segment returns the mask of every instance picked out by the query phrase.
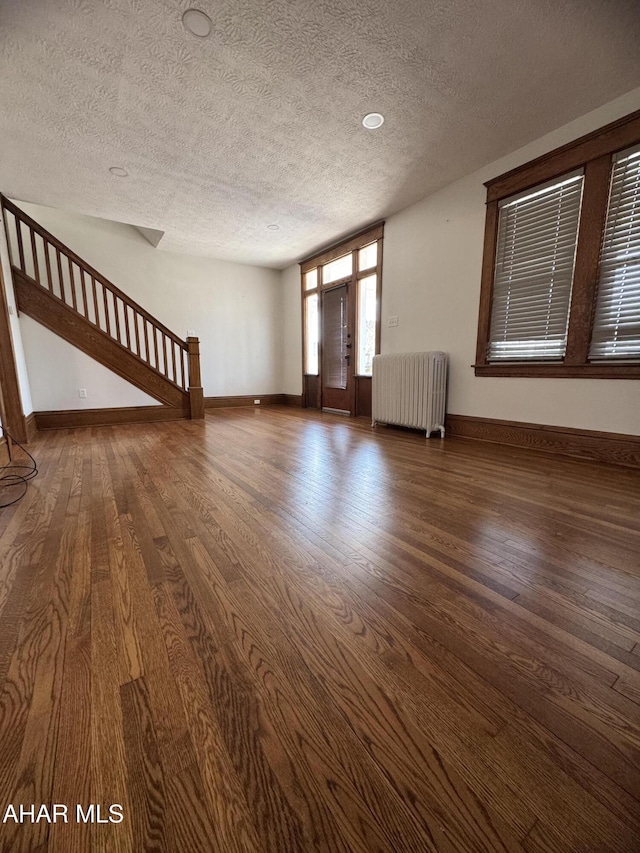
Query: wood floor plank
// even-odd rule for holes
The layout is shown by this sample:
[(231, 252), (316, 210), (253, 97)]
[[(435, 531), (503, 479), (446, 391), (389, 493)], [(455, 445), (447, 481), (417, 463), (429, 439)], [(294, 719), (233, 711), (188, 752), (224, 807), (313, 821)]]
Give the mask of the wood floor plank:
[(118, 826), (90, 824), (90, 849), (103, 853), (122, 853), (133, 850), (133, 818), (128, 782), (119, 675), (111, 586), (108, 579), (92, 585), (91, 656), (92, 671), (100, 675), (91, 679), (90, 756), (91, 803), (117, 804), (122, 806), (125, 818)]
[[(224, 595), (224, 601), (221, 597), (221, 605), (228, 619), (233, 618), (238, 621), (239, 615), (231, 616), (243, 612), (248, 623), (255, 626), (264, 624), (269, 618), (266, 613), (251, 596), (248, 589), (242, 580), (233, 583), (233, 589)], [(370, 795), (370, 803), (377, 803), (380, 809), (380, 796), (384, 796), (384, 792), (378, 785), (378, 792)], [(255, 643), (257, 647), (261, 649), (261, 656), (265, 656), (268, 642), (264, 636), (260, 642), (256, 637)], [(441, 814), (435, 819), (432, 814), (432, 823), (439, 823), (439, 829), (443, 829), (442, 824), (447, 824), (450, 818), (445, 819)], [(283, 664), (289, 671), (294, 667), (301, 672), (300, 663), (296, 663), (295, 658), (290, 662)], [(269, 631), (269, 637), (277, 636), (282, 630), (274, 623)], [(204, 566), (207, 562), (207, 556), (201, 550), (199, 556), (199, 563)], [(273, 650), (268, 666), (273, 670), (277, 653)], [(277, 645), (281, 656), (286, 647), (282, 641)], [(243, 648), (247, 649), (247, 637), (243, 637)], [(250, 644), (248, 653), (255, 657), (255, 653)], [(273, 614), (274, 608), (268, 605), (268, 612)], [(314, 694), (316, 702), (320, 701), (316, 690)], [(197, 549), (197, 542), (193, 541), (192, 547)], [(251, 632), (256, 636), (256, 628), (254, 627)], [(299, 683), (296, 690), (304, 689)], [(327, 709), (324, 716), (328, 716), (331, 712)], [(336, 729), (338, 724), (335, 720), (333, 725)], [(351, 752), (354, 753), (355, 747), (351, 746)], [(411, 803), (415, 799), (410, 795)], [(253, 599), (253, 605), (253, 609), (250, 603)], [(455, 830), (449, 830), (455, 835)], [(367, 849), (366, 843), (362, 849)], [(326, 731), (323, 736), (326, 740)], [(442, 838), (439, 843), (444, 843)], [(398, 803), (396, 808), (400, 808)]]
[[(241, 801), (255, 828), (252, 838), (259, 839), (263, 849), (301, 851), (312, 847), (305, 839), (301, 824), (296, 814), (291, 808), (278, 780), (265, 756), (265, 742), (269, 737), (268, 727), (259, 712), (258, 703), (242, 677), (238, 677), (238, 667), (225, 647), (213, 649), (211, 637), (199, 616), (197, 605), (180, 591), (174, 598), (168, 586), (156, 587), (156, 601), (159, 617), (164, 626), (172, 662), (179, 671), (177, 678), (182, 682), (190, 677), (198, 682), (203, 692), (208, 690), (210, 706), (215, 718), (215, 727), (238, 786), (238, 791), (245, 791)], [(236, 824), (219, 833), (219, 842), (222, 849), (231, 849), (236, 843), (233, 837), (239, 835)], [(178, 609), (178, 601), (190, 603), (189, 623), (198, 625), (195, 634), (184, 630), (181, 615), (183, 608)], [(219, 786), (208, 795), (217, 804), (223, 799)], [(227, 771), (223, 786), (228, 787), (229, 775)], [(229, 809), (231, 815), (237, 809)], [(266, 792), (269, 800), (263, 799)]]
[(123, 684), (120, 689), (130, 799), (132, 812), (136, 819), (132, 823), (134, 849), (148, 851), (152, 853), (164, 853), (168, 850), (167, 809), (164, 778), (151, 708), (151, 699), (144, 677)]
[[(33, 442), (40, 471), (21, 503), (0, 514), (0, 802), (67, 802), (70, 823), (0, 824), (0, 850), (67, 853), (160, 851), (369, 853), (534, 851), (635, 853), (640, 847), (640, 486), (636, 472), (539, 454), (450, 438), (427, 442), (416, 434), (325, 414), (274, 406), (267, 409), (214, 410), (204, 420), (48, 432)], [(123, 822), (75, 822), (74, 804), (122, 807)]]
[(620, 677), (613, 686), (613, 689), (640, 705), (640, 690), (636, 683), (631, 683)]
[[(293, 631), (299, 642), (306, 645), (308, 662), (317, 674), (327, 693), (354, 729), (383, 774), (425, 831), (436, 824), (454, 843), (455, 850), (515, 850), (519, 847), (515, 833), (510, 832), (493, 813), (488, 801), (481, 805), (451, 765), (430, 744), (418, 726), (414, 726), (389, 694), (371, 678), (354, 654), (298, 598), (295, 604), (305, 623), (306, 630)], [(287, 619), (287, 623), (293, 627), (293, 620)], [(437, 845), (444, 844), (441, 837)]]
[[(599, 750), (602, 755), (606, 754), (610, 773), (629, 791), (634, 791), (637, 784), (637, 774), (631, 769), (636, 761), (637, 737), (637, 720), (635, 732), (625, 730), (625, 720), (631, 712), (629, 708), (622, 708), (622, 717), (618, 716), (618, 730), (624, 730), (623, 737), (617, 744), (613, 743), (609, 747), (601, 741), (601, 736), (598, 732), (600, 715), (607, 704), (611, 706), (617, 703), (609, 697), (604, 697), (600, 690), (600, 696), (586, 697), (579, 690), (574, 696), (580, 703), (584, 698), (586, 718), (591, 721), (593, 736), (587, 742), (587, 754), (594, 749)], [(523, 654), (531, 656), (531, 664), (538, 678), (542, 678), (544, 690), (550, 683), (545, 674), (553, 675), (553, 670), (548, 670), (548, 664), (536, 663), (536, 659), (539, 655), (536, 649), (529, 644), (529, 652)], [(589, 673), (594, 669), (588, 657), (583, 656), (578, 663)], [(615, 680), (615, 676), (605, 671), (603, 677), (605, 685), (610, 686)], [(519, 632), (522, 640), (529, 643), (512, 619), (510, 633)], [(610, 707), (608, 720), (605, 728), (609, 726), (615, 717), (616, 712)], [(564, 693), (560, 691), (555, 694), (558, 701), (562, 706)], [(618, 750), (627, 754), (627, 760), (619, 761)], [(486, 630), (486, 618), (483, 623), (483, 630)], [(567, 650), (563, 650), (563, 656), (567, 658)], [(563, 673), (557, 673), (562, 681)], [(547, 640), (547, 656), (549, 651), (549, 645)], [(583, 688), (585, 680), (581, 679)], [(500, 617), (504, 619), (504, 612)], [(564, 732), (568, 731), (565, 725)], [(616, 731), (612, 728), (611, 733)]]
[[(451, 703), (446, 703), (444, 715), (438, 708), (433, 695), (435, 690), (440, 699), (444, 699), (444, 694), (437, 692), (436, 682), (433, 680), (439, 676), (430, 667), (427, 695), (432, 693), (431, 702), (417, 700), (417, 706), (421, 709), (418, 713), (421, 721), (424, 724), (432, 718), (434, 713), (439, 714), (440, 723), (445, 724), (451, 717), (451, 723), (449, 729), (449, 738), (457, 727), (465, 729), (469, 734), (474, 733), (473, 737), (480, 736), (484, 726), (481, 726), (476, 732), (470, 716), (465, 717), (460, 715), (460, 708)], [(260, 572), (257, 590), (265, 593), (270, 600), (270, 605), (276, 609), (275, 600), (279, 598), (279, 588), (277, 582), (269, 588), (268, 583), (269, 573)], [(511, 807), (510, 817), (514, 817), (514, 813), (520, 812), (520, 830), (525, 834), (533, 819), (531, 812), (527, 813), (525, 809), (515, 809)], [(316, 580), (311, 589), (303, 587), (302, 595), (306, 601), (310, 595), (314, 596), (317, 592), (318, 584)], [(297, 615), (296, 607), (302, 607), (301, 599), (296, 599), (298, 605), (294, 605), (288, 613), (287, 621), (294, 622)], [(285, 586), (282, 591), (280, 598), (290, 604), (294, 594), (293, 590), (287, 590)], [(392, 682), (397, 683), (391, 668), (384, 671), (390, 676), (385, 680), (388, 687)], [(352, 634), (350, 620), (345, 635), (347, 639), (357, 641), (358, 633), (354, 639)], [(277, 550), (288, 562), (291, 558), (286, 558), (287, 550), (281, 542)], [(215, 510), (209, 505), (206, 513), (214, 513), (208, 517), (215, 521)], [(335, 599), (331, 598), (331, 602), (334, 606), (329, 608), (333, 617), (336, 612)], [(339, 612), (337, 623), (342, 627), (343, 623), (341, 617), (343, 613)], [(326, 596), (326, 584), (322, 583), (321, 587)], [(236, 542), (238, 549), (242, 550), (242, 542)], [(316, 645), (313, 638), (306, 638), (311, 644)], [(450, 691), (453, 687), (452, 682), (448, 682), (447, 687)], [(268, 540), (268, 532), (263, 530), (264, 538)], [(300, 579), (301, 575), (299, 570), (294, 578)], [(382, 630), (389, 636), (388, 627)], [(500, 799), (504, 799), (504, 790), (502, 790)], [(217, 558), (216, 565), (220, 565), (221, 560)], [(310, 573), (305, 573), (304, 578), (310, 577)], [(400, 644), (399, 636), (394, 641)], [(419, 697), (419, 691), (415, 691), (415, 695)], [(422, 687), (426, 686), (428, 682), (424, 682)], [(374, 649), (379, 650), (374, 643)], [(299, 550), (296, 555), (300, 557)], [(381, 669), (377, 669), (378, 675)]]
[[(245, 521), (240, 514), (242, 508), (236, 507), (236, 531), (230, 531), (225, 538), (218, 541), (220, 551), (210, 554), (220, 568), (225, 557), (239, 567), (240, 573), (234, 572), (234, 578), (241, 576), (265, 585), (276, 577), (296, 583), (303, 594), (316, 597), (338, 623), (346, 629), (348, 636), (358, 645), (363, 642), (379, 654), (392, 649), (403, 651), (403, 639), (380, 619), (373, 609), (354, 596), (345, 595), (345, 590), (336, 577), (327, 571), (327, 567), (335, 565), (327, 553), (320, 551), (307, 541), (305, 536), (296, 530), (296, 541), (290, 536), (280, 535), (274, 536), (271, 530), (257, 519), (247, 516)], [(253, 536), (251, 528), (260, 530), (262, 543), (268, 543), (273, 550), (281, 555), (281, 561), (296, 565), (295, 575), (280, 570), (280, 564), (274, 565), (271, 572), (263, 570), (258, 574), (250, 570), (243, 572), (237, 556), (241, 552), (250, 562)], [(441, 697), (443, 701), (450, 697), (447, 713), (455, 718), (457, 710), (465, 705), (465, 697), (456, 694), (456, 684), (448, 679), (442, 687)], [(226, 516), (208, 502), (203, 508), (203, 520), (218, 528)], [(506, 721), (487, 710), (485, 717), (492, 717), (490, 725), (486, 719), (480, 725), (489, 725), (494, 732), (503, 726)], [(433, 690), (443, 674), (431, 668), (429, 674)], [(468, 708), (475, 713), (478, 707), (478, 701)], [(184, 489), (185, 496), (191, 496), (191, 489)], [(283, 596), (289, 595), (284, 588)]]
[[(356, 508), (349, 507), (344, 510), (349, 517), (354, 517), (356, 525), (363, 526), (365, 531), (371, 529), (371, 535), (376, 537), (376, 548), (379, 553), (388, 554), (392, 557), (394, 564), (398, 565), (399, 558), (404, 571), (424, 578), (426, 572), (440, 582), (450, 584), (455, 591), (464, 593), (466, 589), (485, 595), (488, 599), (501, 603), (501, 595), (490, 595), (491, 591), (496, 591), (494, 586), (486, 587), (482, 584), (476, 584), (477, 577), (471, 577), (459, 563), (449, 557), (446, 562), (437, 559), (422, 537), (417, 540), (407, 535), (390, 537), (379, 530), (373, 530), (364, 517), (364, 513)], [(512, 607), (504, 606), (535, 624), (537, 620), (534, 614), (528, 615), (518, 604)], [(576, 663), (587, 668), (588, 673), (593, 671), (593, 665), (591, 661), (592, 649), (588, 648), (588, 653), (581, 662), (577, 657)], [(604, 669), (601, 676), (606, 683), (611, 683), (615, 677)], [(569, 636), (562, 636), (563, 642), (570, 641), (577, 650), (581, 648), (580, 643), (573, 642)], [(604, 660), (609, 668), (613, 662), (608, 655)], [(542, 624), (547, 631), (548, 627), (546, 620), (540, 620), (537, 624)], [(424, 557), (426, 553), (431, 557), (425, 564)], [(511, 599), (513, 591), (504, 596)], [(394, 582), (401, 583), (401, 579), (396, 577)], [(383, 575), (387, 576), (387, 566)], [(401, 549), (400, 556), (397, 548)], [(616, 669), (617, 674), (622, 673)]]
[[(0, 695), (0, 737), (6, 745), (0, 752), (0, 780), (11, 788), (12, 796), (9, 802), (41, 803), (50, 801), (53, 775), (66, 630), (69, 555), (76, 520), (78, 500), (69, 498), (70, 480), (66, 477), (62, 481), (51, 518), (51, 525), (43, 539), (45, 555), (41, 562), (27, 603), (17, 644)], [(9, 823), (2, 841), (6, 849), (27, 850), (47, 841), (49, 825), (45, 822), (27, 823), (25, 832)]]
[(191, 657), (184, 634), (170, 604), (170, 598), (164, 589), (156, 588), (156, 603), (169, 655), (171, 671), (184, 705), (188, 726), (193, 742), (195, 753), (195, 761), (203, 782), (202, 795), (214, 817), (214, 824), (211, 829), (211, 850), (250, 851), (259, 849), (258, 839), (252, 819), (251, 810), (222, 738), (214, 709), (211, 705), (206, 684), (195, 661)]
[(145, 674), (145, 685), (151, 696), (155, 729), (163, 763), (167, 773), (173, 776), (192, 764), (194, 757), (192, 745), (185, 719), (184, 704), (180, 699), (175, 683), (170, 676), (167, 652), (163, 642), (162, 632), (156, 618), (152, 589), (148, 586), (144, 563), (131, 517), (123, 514), (120, 518), (126, 569), (128, 575), (133, 605), (138, 625), (142, 664)]
[(204, 784), (198, 766), (194, 764), (167, 780), (166, 789), (168, 812), (168, 830), (171, 850), (182, 851), (210, 851), (216, 853), (222, 849), (218, 839), (218, 831), (214, 814), (204, 794)]
[[(91, 703), (91, 625), (90, 612), (91, 571), (89, 542), (91, 533), (90, 512), (86, 507), (79, 512), (76, 536), (73, 546), (69, 584), (67, 637), (61, 688), (60, 709), (54, 766), (54, 775), (51, 799), (52, 803), (71, 804), (70, 822), (56, 822), (49, 827), (49, 852), (80, 853), (89, 846), (89, 824), (75, 824), (77, 802), (90, 803), (91, 780), (87, 770), (91, 763), (91, 740), (85, 735), (90, 729)], [(91, 482), (90, 467), (85, 459), (82, 477)], [(81, 489), (79, 507), (86, 506), (86, 489)]]
[[(370, 655), (365, 664), (378, 682), (392, 692), (396, 707), (403, 707), (415, 720), (423, 732), (428, 732), (432, 742), (439, 742), (446, 751), (447, 741), (455, 745), (451, 756), (454, 761), (457, 756), (463, 761), (461, 769), (468, 781), (483, 793), (484, 803), (493, 803), (498, 811), (504, 808), (504, 818), (525, 833), (531, 824), (531, 811), (524, 809), (515, 793), (519, 786), (511, 790), (497, 784), (498, 777), (491, 771), (495, 769), (487, 759), (493, 750), (495, 739), (482, 741), (481, 736), (475, 731), (471, 740), (476, 745), (482, 742), (486, 743), (484, 758), (484, 774), (481, 767), (474, 766), (473, 754), (465, 750), (465, 744), (456, 738), (455, 730), (448, 729), (446, 741), (439, 740), (432, 724), (433, 715), (416, 696), (420, 697), (420, 690), (428, 692), (432, 686), (417, 679), (414, 668), (415, 654), (406, 669), (413, 673), (406, 678), (404, 691), (397, 677), (397, 670), (406, 660), (393, 653), (394, 657), (390, 661), (392, 672), (384, 674), (374, 656)], [(458, 730), (464, 731), (467, 738), (471, 736), (473, 729), (468, 720), (466, 726), (457, 721)], [(288, 625), (296, 626), (295, 612), (288, 608), (286, 620)], [(317, 637), (306, 638), (306, 643), (315, 648), (322, 646)], [(589, 808), (590, 816), (586, 822), (591, 823), (594, 812), (600, 814), (596, 804), (591, 802)], [(306, 599), (297, 599), (296, 608), (303, 612)], [(549, 802), (539, 806), (539, 813), (544, 814), (549, 810)], [(291, 595), (287, 594), (278, 599), (281, 603), (290, 601)], [(361, 649), (359, 655), (360, 661), (364, 663)], [(509, 780), (510, 774), (505, 774), (505, 782)], [(318, 625), (315, 616), (312, 624)], [(414, 689), (406, 690), (407, 684)], [(563, 785), (557, 781), (556, 788)]]
[[(425, 569), (429, 577), (435, 577), (440, 583), (447, 580), (440, 574), (433, 574), (434, 567), (441, 569), (443, 564), (431, 560), (425, 565), (420, 556), (420, 550), (409, 545), (405, 542), (398, 542), (403, 551), (398, 555), (397, 547), (394, 555), (394, 545), (377, 539), (377, 553), (371, 553), (370, 549), (360, 547), (362, 553), (369, 551), (371, 559), (363, 564), (361, 560), (354, 560), (356, 565), (361, 564), (369, 571), (377, 572), (383, 580), (387, 578), (389, 565), (401, 567), (404, 571), (422, 577), (421, 584), (425, 583)], [(629, 658), (625, 659), (623, 668), (618, 668), (615, 660), (608, 655), (594, 655), (593, 647), (581, 642), (567, 632), (556, 631), (556, 635), (564, 644), (569, 643), (578, 651), (587, 653), (582, 655), (582, 658), (575, 657), (575, 662), (590, 674), (598, 671), (594, 666), (593, 657), (602, 662), (601, 677), (605, 684), (611, 684), (616, 677), (614, 673), (628, 675)], [(510, 611), (538, 626), (542, 626), (546, 633), (549, 629), (549, 623), (523, 611), (519, 604), (505, 605)], [(474, 590), (474, 584), (458, 577), (457, 582), (452, 588), (463, 593), (460, 587), (461, 582), (467, 589)], [(379, 561), (379, 555), (388, 556), (392, 561), (387, 560), (382, 571), (377, 571), (376, 566)], [(492, 596), (489, 590), (485, 593), (480, 587), (476, 589), (489, 599), (502, 604), (500, 597)], [(402, 588), (403, 579), (396, 575), (393, 583)], [(404, 584), (410, 594), (413, 586)], [(455, 576), (451, 575), (451, 582), (455, 582)]]
[(109, 549), (113, 544), (113, 517), (108, 514), (108, 507), (113, 506), (113, 499), (106, 455), (97, 435), (91, 447), (92, 461), (92, 474), (91, 491), (92, 495), (91, 512), (91, 578), (92, 583), (98, 583), (109, 579), (111, 554)]
[[(339, 814), (347, 807), (359, 818), (353, 822), (358, 829), (346, 833), (352, 842), (346, 847), (324, 800), (323, 785), (318, 786), (322, 776), (317, 781), (311, 768), (327, 770), (327, 762), (318, 762), (328, 747), (323, 742), (327, 736), (316, 732), (316, 743), (322, 744), (319, 753), (317, 748), (309, 755), (305, 742), (310, 736), (298, 718), (297, 702), (285, 701), (282, 689), (260, 702), (263, 709), (261, 724), (263, 748), (268, 749), (273, 772), (289, 781), (289, 797), (293, 793), (297, 810), (301, 814), (311, 849), (351, 849), (356, 850), (385, 849), (385, 844), (380, 845), (380, 836), (357, 792), (344, 793), (354, 786), (348, 778), (328, 780), (331, 802), (340, 801)], [(267, 663), (256, 673), (254, 667), (262, 658), (259, 649), (269, 645), (267, 640), (252, 642), (248, 627), (254, 621), (242, 616), (242, 610), (229, 594), (222, 576), (217, 574), (218, 565), (212, 562), (207, 552), (198, 548), (199, 542), (189, 540), (187, 545), (197, 567), (198, 572), (189, 574), (194, 589), (205, 602), (210, 602), (206, 610), (209, 615), (216, 602), (218, 617), (207, 621), (208, 634), (216, 634), (221, 623), (226, 623), (222, 651), (225, 661), (224, 669), (230, 669), (242, 684), (246, 675), (238, 671), (238, 654), (244, 661), (244, 673), (261, 683), (264, 677), (262, 670), (269, 672), (275, 663)], [(217, 678), (209, 665), (207, 669), (209, 684), (216, 685)], [(236, 654), (230, 658), (228, 645), (235, 640), (238, 646)], [(211, 656), (200, 648), (199, 659), (206, 665)], [(188, 608), (192, 619), (199, 609), (192, 600)], [(315, 791), (316, 800), (305, 793), (310, 783)], [(344, 741), (334, 754), (339, 755), (346, 751)], [(289, 720), (289, 726), (283, 729), (282, 714)], [(205, 632), (200, 626), (195, 634), (201, 638)], [(283, 735), (287, 738), (286, 749), (280, 742)], [(380, 804), (380, 798), (372, 797), (373, 801)], [(178, 599), (186, 600), (185, 596), (179, 594)], [(363, 785), (361, 776), (357, 784)]]
[[(216, 573), (217, 567), (197, 540), (188, 541), (196, 565), (209, 583), (214, 597), (209, 596), (210, 605), (219, 620), (226, 621), (235, 639), (235, 646), (254, 682), (261, 685), (260, 695), (273, 728), (286, 745), (284, 753), (289, 755), (288, 763), (302, 778), (302, 802), (297, 805), (306, 816), (307, 824), (314, 827), (313, 837), (324, 838), (329, 849), (365, 851), (382, 849), (412, 849), (421, 835), (412, 824), (403, 820), (404, 805), (384, 783), (345, 720), (340, 717), (313, 677), (305, 663), (282, 637), (282, 631), (264, 611), (258, 619), (246, 590), (242, 590), (239, 597)], [(434, 830), (445, 850), (450, 848), (438, 825)], [(425, 838), (426, 849), (439, 849), (430, 833)], [(377, 824), (381, 814), (385, 816), (383, 833)], [(307, 708), (318, 708), (317, 714), (309, 714)], [(384, 833), (390, 838), (384, 843)], [(308, 796), (309, 787), (314, 795)]]
[(0, 684), (4, 685), (7, 672), (14, 654), (24, 614), (25, 603), (33, 586), (38, 568), (37, 564), (28, 565), (23, 564), (8, 584), (6, 598), (2, 614), (2, 631), (0, 635)]
[(49, 489), (42, 488), (42, 482), (34, 483), (32, 488), (28, 490), (24, 500), (20, 505), (20, 513), (13, 516), (11, 523), (6, 526), (0, 539), (0, 615), (5, 603), (15, 576), (17, 567), (38, 562), (46, 537), (50, 535), (52, 516), (55, 508), (58, 504), (58, 493), (62, 485), (64, 472), (64, 459), (62, 445), (54, 456), (56, 460), (63, 456), (63, 461), (52, 474)]
[(68, 806), (68, 822), (56, 822), (49, 827), (48, 853), (82, 853), (90, 847), (90, 824), (76, 823), (77, 814), (76, 809), (77, 803), (85, 804), (91, 802), (91, 779), (87, 769), (91, 764), (91, 741), (85, 734), (90, 728), (91, 698), (91, 650), (89, 632), (68, 641), (66, 650), (61, 699), (60, 717), (56, 747), (54, 777), (51, 802)]
[[(569, 675), (553, 665), (554, 655), (524, 654), (511, 648), (497, 617), (489, 629), (484, 620), (472, 621), (451, 602), (447, 604), (429, 605), (423, 600), (418, 606), (386, 587), (382, 592), (384, 598), (410, 617), (416, 628), (437, 638), (451, 648), (477, 672), (500, 689), (542, 724), (549, 727), (581, 754), (592, 761), (595, 754), (606, 773), (632, 795), (638, 791), (638, 718), (630, 707), (618, 701), (610, 690), (602, 687), (594, 680), (589, 689), (584, 690), (585, 679), (575, 670)], [(576, 719), (581, 719), (582, 725), (576, 729)]]

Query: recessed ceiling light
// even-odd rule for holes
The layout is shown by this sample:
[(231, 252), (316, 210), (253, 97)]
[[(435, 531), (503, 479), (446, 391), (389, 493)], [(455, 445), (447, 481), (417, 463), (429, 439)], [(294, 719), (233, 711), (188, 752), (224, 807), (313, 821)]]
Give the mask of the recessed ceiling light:
[(194, 35), (200, 38), (205, 38), (209, 36), (212, 28), (212, 21), (205, 13), (197, 9), (190, 9), (185, 11), (182, 17), (182, 21), (185, 29)]
[(110, 173), (115, 176), (124, 178), (128, 176), (129, 173), (122, 167), (113, 166), (109, 168)]
[(368, 113), (362, 120), (362, 124), (365, 128), (370, 129), (376, 129), (382, 126), (384, 122), (384, 118), (382, 114), (378, 113)]
[(270, 224), (267, 226), (268, 230), (275, 231), (279, 230), (279, 225), (275, 224)]

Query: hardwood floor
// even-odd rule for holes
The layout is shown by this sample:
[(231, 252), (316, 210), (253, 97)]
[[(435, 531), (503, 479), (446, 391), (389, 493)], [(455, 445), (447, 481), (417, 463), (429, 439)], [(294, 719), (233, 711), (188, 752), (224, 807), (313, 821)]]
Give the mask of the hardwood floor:
[[(436, 851), (640, 851), (640, 477), (639, 472), (458, 439), (435, 439), (291, 408), (217, 410), (204, 420), (41, 433), (32, 446), (42, 471), (20, 504), (0, 512), (0, 832), (1, 851), (159, 851), (193, 853)], [(7, 808), (56, 803), (68, 807), (68, 823), (7, 819)], [(76, 805), (100, 804), (102, 822), (77, 822)], [(113, 804), (122, 806), (123, 821), (108, 822)]]

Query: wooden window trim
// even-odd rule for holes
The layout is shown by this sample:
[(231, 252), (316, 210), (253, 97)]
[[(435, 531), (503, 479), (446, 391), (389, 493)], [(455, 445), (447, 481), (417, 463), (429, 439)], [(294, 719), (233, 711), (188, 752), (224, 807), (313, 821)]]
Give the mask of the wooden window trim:
[(313, 268), (318, 267), (367, 245), (381, 239), (383, 235), (384, 223), (380, 223), (363, 230), (342, 241), (324, 249), (300, 262), (301, 273), (303, 274)]
[[(475, 376), (636, 379), (640, 378), (640, 363), (589, 363), (588, 354), (594, 316), (600, 252), (605, 224), (614, 154), (640, 142), (640, 110), (485, 183), (487, 196), (476, 355)], [(495, 262), (498, 232), (498, 204), (503, 199), (558, 177), (577, 168), (584, 168), (584, 186), (570, 310), (566, 353), (563, 361), (554, 363), (514, 362), (488, 363), (487, 356), (490, 334)]]

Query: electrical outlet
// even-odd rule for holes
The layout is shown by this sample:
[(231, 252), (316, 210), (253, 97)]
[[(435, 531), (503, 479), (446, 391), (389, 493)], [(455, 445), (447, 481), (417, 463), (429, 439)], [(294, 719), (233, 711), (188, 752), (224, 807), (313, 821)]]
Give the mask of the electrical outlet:
[(259, 405), (261, 401), (259, 400), (261, 399), (254, 399), (254, 405)]
[(86, 399), (87, 397), (87, 390), (83, 388), (79, 388), (78, 390), (78, 394), (79, 398)]
[(195, 330), (191, 329), (188, 329), (187, 332), (187, 336), (190, 337), (196, 337), (196, 334)]
[(388, 319), (388, 327), (397, 327), (399, 319), (398, 316), (389, 316)]

